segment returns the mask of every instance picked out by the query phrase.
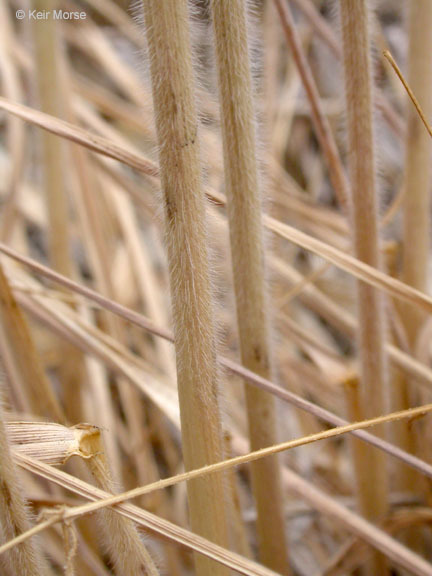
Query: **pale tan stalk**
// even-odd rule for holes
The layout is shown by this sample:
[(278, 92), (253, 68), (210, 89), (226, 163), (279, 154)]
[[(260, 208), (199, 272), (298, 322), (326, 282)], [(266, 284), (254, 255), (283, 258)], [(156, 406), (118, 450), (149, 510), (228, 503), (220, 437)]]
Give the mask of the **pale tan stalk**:
[[(53, 465), (63, 465), (73, 454), (85, 459), (99, 487), (110, 492), (115, 492), (114, 485), (98, 427), (84, 424), (69, 428), (52, 423), (40, 422), (8, 422), (6, 428), (10, 436), (14, 453), (21, 453)], [(159, 573), (136, 528), (131, 520), (120, 516), (112, 510), (106, 509), (100, 513), (100, 525), (103, 538), (116, 573), (120, 575), (127, 574), (131, 576), (158, 576)], [(51, 513), (56, 514), (54, 509)]]
[[(197, 117), (194, 99), (194, 81), (189, 38), (187, 0), (143, 0), (159, 150), (160, 166), (166, 224), (166, 232), (176, 352), (178, 384), (184, 459), (186, 470), (222, 460), (223, 454), (218, 396), (218, 374), (207, 248), (204, 196), (201, 183)], [(227, 545), (227, 529), (224, 491), (222, 478), (218, 476), (210, 479), (194, 481), (188, 485), (189, 510), (192, 529), (199, 534), (223, 546)], [(196, 560), (197, 574), (227, 575), (225, 568), (197, 555)]]
[[(269, 344), (269, 328), (264, 271), (264, 253), (258, 168), (256, 154), (255, 128), (246, 18), (244, 0), (212, 0), (212, 10), (219, 84), (226, 186), (228, 198), (227, 208), (229, 219), (230, 236), (241, 358), (244, 366), (266, 378), (270, 378), (272, 371)], [(289, 572), (283, 510), (283, 497), (278, 459), (274, 458), (252, 465), (252, 482), (257, 510), (257, 527), (261, 561), (272, 569), (285, 574)], [(251, 448), (254, 450), (277, 443), (276, 411), (274, 398), (264, 392), (246, 385), (245, 391), (246, 397)]]
[[(235, 470), (231, 469), (226, 473), (227, 483), (227, 487), (231, 495), (231, 499), (232, 505), (229, 510), (230, 532), (230, 536), (234, 543), (236, 551), (246, 558), (252, 558), (253, 555), (249, 541), (245, 524), (243, 520), (242, 509), (240, 499), (240, 493), (237, 476)], [(224, 432), (225, 458), (232, 458), (231, 439), (231, 434), (228, 432)]]
[[(54, 269), (67, 276), (72, 276), (73, 268), (69, 250), (69, 234), (68, 209), (64, 178), (63, 146), (53, 134), (44, 131), (42, 135), (43, 155), (43, 180), (48, 216), (49, 259)], [(61, 78), (59, 71), (59, 43), (57, 39), (57, 21), (51, 17), (44, 21), (39, 21), (34, 24), (35, 55), (40, 106), (43, 111), (56, 117), (62, 117), (62, 92), (59, 85)], [(81, 357), (77, 350), (65, 343), (59, 343), (60, 353), (63, 359), (59, 367), (59, 375), (64, 393), (66, 414), (71, 422), (79, 422), (81, 418), (81, 384), (84, 368)], [(54, 10), (59, 8), (57, 0), (32, 0), (32, 7), (38, 11), (48, 11), (51, 15)]]
[[(71, 274), (71, 264), (69, 255), (67, 221), (67, 208), (63, 177), (63, 161), (62, 146), (54, 135), (44, 132), (42, 136), (43, 150), (44, 182), (49, 220), (49, 235), (50, 257), (55, 269), (66, 276)], [(33, 28), (34, 32), (36, 64), (40, 104), (41, 109), (48, 114), (57, 117), (61, 117), (62, 113), (59, 96), (62, 96), (58, 88), (59, 78), (57, 63), (58, 44), (56, 38), (56, 20), (50, 17), (45, 21), (36, 23)], [(51, 12), (57, 8), (57, 0), (33, 0), (33, 8), (38, 11), (46, 10)]]
[[(354, 250), (358, 259), (376, 268), (380, 267), (379, 245), (377, 219), (376, 178), (372, 108), (372, 86), (368, 0), (342, 0), (340, 5), (343, 45), (350, 173), (352, 194), (352, 218), (354, 230)], [(362, 282), (358, 282), (359, 347), (364, 413), (367, 418), (384, 413), (386, 386), (385, 321), (383, 304), (379, 292)], [(359, 503), (362, 512), (368, 519), (378, 521), (386, 515), (388, 508), (388, 482), (385, 459), (381, 453), (370, 449), (367, 456), (369, 464), (369, 484), (375, 488), (368, 497), (359, 495)], [(386, 574), (386, 569), (382, 557), (375, 556), (368, 568), (368, 573)]]
[[(411, 102), (407, 101), (407, 131), (405, 143), (404, 219), (403, 270), (402, 275), (404, 282), (424, 292), (428, 289), (428, 268), (430, 241), (431, 146), (431, 139)], [(425, 0), (410, 1), (408, 69), (408, 83), (420, 104), (427, 119), (432, 116), (432, 67), (431, 63), (432, 45), (432, 2)], [(418, 309), (404, 305), (401, 309), (405, 328), (410, 346), (414, 349), (418, 335), (425, 317)], [(412, 430), (405, 423), (397, 428), (400, 444), (405, 450), (415, 451), (415, 439)], [(395, 409), (407, 407), (412, 403), (412, 391), (405, 377), (399, 384), (398, 394), (400, 401), (394, 405)], [(416, 478), (403, 466), (399, 470), (401, 489), (415, 489)]]
[[(370, 447), (356, 439), (352, 439), (351, 444), (357, 500), (360, 509), (365, 517), (374, 518), (375, 495), (374, 497), (375, 486), (370, 481), (369, 455), (370, 451)], [(361, 421), (364, 417), (364, 411), (360, 388), (360, 384), (357, 377), (353, 376), (348, 378), (344, 383), (344, 389), (347, 408), (347, 414), (349, 421)]]
[[(10, 452), (8, 440), (4, 424), (3, 408), (0, 401), (0, 538), (3, 544), (31, 528), (21, 490), (16, 467)], [(22, 576), (43, 576), (47, 575), (45, 561), (34, 540), (28, 540), (20, 546), (12, 548), (0, 561), (0, 565), (9, 570), (14, 574)]]

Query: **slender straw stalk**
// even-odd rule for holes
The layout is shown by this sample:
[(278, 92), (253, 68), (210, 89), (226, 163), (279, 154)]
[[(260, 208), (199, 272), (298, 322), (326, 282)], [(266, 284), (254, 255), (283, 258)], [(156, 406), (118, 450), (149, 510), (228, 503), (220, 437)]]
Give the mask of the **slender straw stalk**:
[[(0, 537), (3, 544), (31, 528), (18, 480), (16, 466), (10, 453), (8, 440), (4, 424), (3, 410), (0, 402)], [(27, 540), (19, 546), (8, 551), (4, 561), (2, 557), (3, 567), (10, 569), (13, 574), (25, 576), (39, 576), (47, 573), (44, 559), (34, 540)]]
[[(269, 331), (264, 272), (264, 254), (258, 170), (256, 152), (254, 116), (245, 6), (243, 0), (213, 0), (212, 5), (220, 96), (226, 186), (227, 190), (231, 249), (242, 362), (245, 367), (266, 378), (271, 378), (272, 372), (269, 345)], [(281, 573), (288, 574), (287, 546), (285, 537), (283, 497), (278, 459), (274, 458), (252, 465), (252, 481), (257, 510), (257, 526), (261, 560), (264, 564)], [(252, 451), (277, 443), (275, 404), (274, 397), (247, 384), (245, 389), (248, 415), (249, 434)]]
[[(205, 207), (201, 184), (197, 118), (193, 90), (194, 82), (189, 38), (187, 0), (143, 0), (156, 124), (159, 146), (160, 167), (166, 225), (168, 259), (173, 315), (184, 462), (187, 470), (222, 460), (223, 450), (218, 400), (218, 375), (206, 236)], [(224, 492), (222, 478), (217, 477), (194, 481), (187, 485), (191, 525), (195, 532), (223, 546), (227, 545), (227, 529)], [(226, 575), (227, 569), (196, 555), (197, 574)]]
[[(372, 110), (372, 87), (369, 20), (367, 0), (345, 0), (340, 2), (343, 45), (350, 173), (352, 194), (352, 217), (354, 229), (354, 250), (358, 259), (376, 268), (380, 266), (377, 219), (376, 180)], [(386, 377), (384, 311), (381, 297), (376, 290), (362, 282), (358, 282), (359, 345), (365, 417), (382, 414), (384, 409)], [(369, 497), (361, 494), (363, 484), (359, 484), (358, 500), (362, 513), (370, 520), (381, 520), (388, 510), (388, 493), (386, 463), (382, 453), (368, 449), (369, 484), (375, 488)], [(375, 557), (369, 569), (376, 573), (385, 574), (385, 568), (381, 558)]]
[[(63, 147), (54, 135), (44, 132), (42, 136), (44, 186), (49, 224), (48, 228), (50, 261), (54, 269), (67, 276), (72, 276), (73, 270), (69, 249), (68, 211), (63, 170)], [(56, 20), (50, 17), (45, 21), (39, 22), (34, 26), (35, 40), (35, 52), (40, 105), (43, 111), (56, 117), (62, 117), (61, 92), (58, 88), (60, 80), (58, 71), (59, 61), (59, 48), (56, 35)], [(65, 406), (68, 418), (73, 422), (81, 421), (80, 398), (80, 389), (83, 372), (83, 366), (81, 356), (74, 347), (61, 342), (59, 346), (62, 359), (59, 370), (65, 397)], [(57, 7), (57, 0), (32, 0), (35, 11), (52, 13)]]
[[(353, 464), (357, 495), (360, 510), (364, 513), (370, 509), (370, 505), (375, 501), (374, 496), (375, 486), (369, 480), (369, 459), (370, 448), (365, 443), (353, 438), (351, 441), (351, 448), (353, 460)], [(349, 376), (344, 383), (345, 398), (347, 409), (347, 416), (350, 421), (361, 421), (364, 417), (364, 410), (360, 391), (358, 378), (355, 376)]]
[[(56, 270), (65, 275), (70, 275), (71, 265), (69, 254), (66, 198), (64, 188), (62, 161), (62, 146), (54, 135), (43, 132), (44, 187), (46, 194), (49, 222), (49, 239), (51, 260)], [(57, 56), (58, 50), (56, 38), (56, 22), (54, 18), (48, 18), (47, 20), (34, 26), (35, 40), (35, 51), (40, 104), (43, 111), (56, 117), (62, 117), (58, 88), (59, 76), (57, 70)], [(33, 6), (35, 10), (52, 12), (56, 7), (56, 0), (33, 0)]]
[[(431, 173), (430, 163), (431, 139), (416, 109), (407, 98), (407, 127), (405, 143), (405, 158), (403, 210), (403, 257), (402, 278), (404, 282), (423, 292), (428, 292), (428, 268), (430, 237), (430, 195)], [(415, 2), (411, 1), (408, 26), (409, 38), (408, 63), (408, 85), (417, 98), (426, 118), (430, 118), (432, 111), (432, 84), (430, 79), (432, 70), (430, 56), (432, 52), (432, 38), (430, 31), (432, 24), (432, 3), (427, 0), (420, 0)], [(419, 309), (400, 303), (401, 316), (410, 348), (413, 353), (423, 324), (424, 318)], [(406, 376), (396, 371), (393, 385), (392, 406), (396, 410), (406, 408), (415, 403), (418, 396)], [(425, 481), (412, 470), (403, 466), (398, 466), (396, 480), (398, 489), (412, 493), (427, 492)], [(395, 426), (395, 440), (405, 450), (412, 453), (418, 453), (421, 449), (416, 437), (416, 430), (406, 422)], [(419, 529), (411, 529), (407, 534), (408, 542), (420, 552), (424, 544)], [(430, 449), (423, 452), (430, 456)]]
[[(431, 167), (430, 157), (431, 151), (431, 139), (424, 127), (414, 107), (409, 102), (405, 159), (404, 233), (403, 279), (406, 283), (424, 292), (427, 292), (427, 280), (430, 234), (430, 203)], [(408, 83), (419, 101), (426, 118), (430, 118), (432, 114), (432, 84), (431, 79), (432, 65), (431, 61), (432, 47), (432, 3), (428, 0), (410, 1)], [(424, 317), (419, 310), (409, 307), (403, 315), (409, 341), (413, 344)]]
[[(408, 116), (405, 146), (404, 221), (403, 278), (404, 282), (426, 293), (428, 285), (427, 279), (430, 235), (430, 230), (431, 140), (416, 110), (408, 101)], [(432, 25), (432, 3), (427, 0), (420, 0), (410, 3), (408, 69), (408, 84), (420, 103), (426, 118), (430, 118), (432, 113), (432, 91), (431, 72), (432, 36), (430, 32)], [(409, 306), (401, 306), (402, 317), (410, 346), (414, 349), (417, 337), (425, 316), (416, 308)], [(396, 402), (393, 404), (396, 409), (410, 406), (411, 393), (407, 379), (403, 378), (398, 383)], [(415, 442), (412, 431), (405, 423), (397, 427), (399, 444), (407, 450), (415, 451)], [(400, 470), (401, 489), (414, 488), (415, 477), (403, 466)]]

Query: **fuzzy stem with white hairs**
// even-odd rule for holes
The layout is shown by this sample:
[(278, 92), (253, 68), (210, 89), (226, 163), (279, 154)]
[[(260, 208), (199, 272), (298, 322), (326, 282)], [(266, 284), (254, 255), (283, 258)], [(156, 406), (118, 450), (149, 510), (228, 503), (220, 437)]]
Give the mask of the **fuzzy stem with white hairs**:
[[(347, 117), (349, 165), (352, 195), (352, 216), (355, 253), (358, 259), (376, 268), (380, 268), (379, 244), (377, 218), (376, 171), (374, 152), (374, 143), (370, 38), (368, 4), (367, 0), (340, 0), (340, 7), (342, 31), (346, 105)], [(386, 384), (385, 321), (383, 302), (378, 292), (366, 283), (358, 282), (358, 308), (359, 326), (358, 337), (365, 417), (377, 416), (384, 412)], [(378, 521), (384, 517), (388, 509), (388, 482), (385, 457), (380, 453), (368, 447), (369, 482), (374, 488), (367, 499), (359, 493), (359, 504), (362, 512), (368, 519)], [(370, 573), (386, 574), (386, 569), (382, 558), (375, 557), (369, 568)]]
[[(159, 572), (151, 556), (132, 521), (117, 514), (114, 510), (106, 508), (102, 511), (100, 524), (104, 539), (104, 543), (108, 545), (108, 552), (113, 565), (115, 574), (119, 576), (126, 574), (132, 576), (159, 576)], [(109, 492), (115, 492), (115, 488), (99, 429), (88, 425), (82, 425), (83, 433), (80, 440), (80, 449), (88, 458), (87, 463), (99, 487)]]
[[(228, 199), (227, 208), (229, 219), (230, 237), (238, 324), (242, 362), (245, 367), (266, 378), (270, 378), (272, 373), (269, 343), (269, 326), (264, 269), (264, 253), (260, 196), (250, 63), (248, 45), (246, 13), (244, 0), (213, 0), (211, 4), (214, 30), (220, 97), (226, 187)], [(253, 464), (252, 469), (252, 482), (257, 510), (257, 525), (261, 562), (284, 575), (288, 573), (287, 547), (285, 535), (283, 495), (278, 459), (272, 458)], [(255, 450), (277, 443), (275, 400), (272, 396), (247, 384), (245, 388), (251, 449)]]
[[(17, 470), (9, 448), (9, 444), (4, 424), (3, 409), (0, 398), (0, 541), (4, 543), (29, 530), (30, 523), (18, 480)], [(47, 574), (46, 562), (36, 544), (35, 540), (27, 540), (20, 545), (9, 550), (0, 563), (9, 572), (21, 576), (39, 576)]]
[[(198, 120), (195, 106), (194, 81), (189, 32), (187, 0), (143, 0), (153, 96), (155, 120), (159, 147), (160, 172), (163, 196), (175, 342), (183, 453), (186, 470), (221, 460), (223, 456), (222, 429), (219, 408), (218, 372), (208, 257), (205, 206), (201, 178), (198, 133)], [(219, 475), (212, 478), (195, 480), (188, 485), (188, 496), (191, 526), (195, 532), (225, 547), (228, 539), (223, 479)], [(197, 554), (195, 561), (198, 575), (227, 575), (227, 569)]]

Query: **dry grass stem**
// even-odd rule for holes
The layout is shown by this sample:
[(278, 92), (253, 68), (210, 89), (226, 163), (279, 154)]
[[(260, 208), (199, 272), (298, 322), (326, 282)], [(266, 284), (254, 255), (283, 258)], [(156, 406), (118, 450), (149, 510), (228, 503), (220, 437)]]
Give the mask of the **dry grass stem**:
[[(220, 460), (223, 456), (222, 433), (219, 410), (218, 372), (207, 247), (204, 197), (202, 188), (199, 149), (198, 118), (195, 109), (193, 86), (194, 82), (189, 37), (187, 4), (184, 0), (178, 1), (168, 0), (162, 4), (149, 0), (143, 0), (152, 82), (154, 112), (159, 145), (159, 156), (164, 208), (177, 366), (177, 373), (184, 461), (187, 470)], [(195, 532), (221, 545), (227, 545), (227, 530), (224, 491), (221, 476), (188, 484), (188, 496), (191, 524)], [(200, 555), (195, 560), (198, 574), (226, 574), (222, 565), (214, 565)]]
[[(377, 211), (376, 168), (374, 154), (375, 143), (372, 116), (372, 83), (371, 46), (368, 4), (366, 0), (354, 1), (340, 2), (343, 47), (345, 90), (347, 117), (349, 162), (352, 196), (352, 216), (354, 231), (354, 250), (358, 259), (377, 269), (380, 265)], [(365, 416), (377, 415), (383, 412), (387, 390), (386, 385), (385, 322), (384, 309), (381, 295), (369, 285), (359, 282), (357, 286), (359, 328), (358, 337), (361, 367), (362, 404)], [(369, 476), (367, 482), (360, 481), (358, 485), (359, 508), (367, 518), (378, 521), (383, 519), (388, 509), (388, 479), (385, 460), (382, 454), (369, 449), (363, 458), (369, 462)], [(377, 558), (369, 565), (368, 574), (378, 570), (385, 575), (386, 570), (383, 558)], [(364, 493), (370, 485), (373, 489)]]
[[(403, 2), (344, 0), (337, 6), (322, 0), (142, 0), (135, 6), (121, 0), (5, 0), (0, 6), (0, 382), (5, 382), (0, 421), (0, 567), (1, 575), (85, 576), (144, 575), (197, 576), (357, 575), (432, 576), (429, 504), (432, 376), (429, 220), (430, 216), (431, 4), (426, 0)], [(405, 64), (407, 81), (395, 61)], [(385, 57), (371, 59), (371, 48)]]
[[(110, 543), (108, 551), (115, 573), (119, 575), (126, 573), (132, 576), (158, 576), (159, 572), (152, 558), (132, 521), (119, 515), (111, 509), (103, 509), (99, 522), (101, 530), (104, 535), (103, 541)], [(86, 425), (78, 428), (82, 433), (79, 446), (81, 452), (88, 460), (88, 465), (99, 487), (104, 491), (114, 492), (114, 485), (99, 430)]]
[[(256, 151), (253, 103), (246, 20), (246, 3), (242, 0), (215, 0), (211, 3), (214, 32), (220, 96), (226, 189), (228, 198), (227, 209), (228, 214), (241, 358), (243, 366), (266, 378), (272, 378), (272, 360), (270, 355), (269, 324), (264, 268), (264, 249), (262, 227), (260, 189)], [(288, 574), (287, 547), (283, 514), (284, 504), (278, 460), (273, 458), (258, 463), (252, 467), (252, 477), (257, 513), (257, 528), (261, 559), (264, 564), (283, 574)], [(247, 384), (245, 389), (251, 450), (255, 450), (277, 443), (277, 430), (274, 397)]]

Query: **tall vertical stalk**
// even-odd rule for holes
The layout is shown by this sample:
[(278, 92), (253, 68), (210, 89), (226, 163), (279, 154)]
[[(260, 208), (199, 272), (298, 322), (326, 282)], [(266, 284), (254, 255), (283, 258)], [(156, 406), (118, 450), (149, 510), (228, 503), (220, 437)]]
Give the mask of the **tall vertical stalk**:
[[(409, 102), (405, 158), (404, 234), (403, 278), (406, 283), (422, 291), (427, 291), (427, 275), (430, 235), (430, 200), (431, 166), (430, 158), (431, 150), (431, 140), (421, 121), (415, 108)], [(419, 101), (427, 118), (432, 116), (432, 84), (431, 80), (432, 64), (431, 60), (432, 50), (432, 3), (428, 0), (411, 0), (410, 5), (409, 38), (409, 58), (408, 83)], [(404, 314), (405, 324), (409, 341), (414, 344), (423, 316), (417, 308), (411, 306)]]
[[(49, 220), (49, 240), (50, 258), (56, 270), (65, 275), (70, 276), (71, 270), (71, 263), (69, 255), (67, 223), (67, 208), (63, 176), (62, 147), (56, 136), (45, 131), (42, 133), (43, 147), (44, 173), (44, 187), (46, 196)], [(60, 95), (58, 84), (60, 80), (57, 65), (57, 58), (58, 48), (56, 38), (56, 22), (54, 18), (48, 18), (43, 23), (39, 22), (34, 26), (38, 90), (41, 108), (45, 112), (57, 117), (61, 116)], [(33, 7), (38, 11), (47, 11), (51, 13), (56, 7), (56, 0), (33, 0)]]
[[(226, 187), (228, 198), (228, 210), (235, 291), (242, 363), (247, 368), (266, 378), (271, 378), (272, 371), (269, 344), (269, 332), (264, 271), (264, 254), (258, 169), (256, 154), (255, 129), (246, 17), (244, 0), (213, 0), (211, 4), (213, 17), (220, 96)], [(257, 525), (261, 559), (264, 564), (281, 573), (288, 573), (287, 547), (285, 535), (283, 495), (278, 460), (272, 458), (252, 464), (252, 478), (258, 516)], [(255, 450), (277, 443), (275, 404), (273, 397), (267, 393), (246, 385), (246, 396), (251, 449)]]
[[(189, 37), (187, 0), (143, 0), (157, 134), (158, 138), (161, 178), (166, 225), (166, 234), (173, 316), (184, 462), (187, 470), (215, 462), (222, 458), (223, 452), (218, 397), (218, 375), (206, 236), (206, 215), (201, 183), (197, 117), (194, 99), (194, 81)], [(188, 495), (191, 525), (194, 531), (223, 546), (227, 546), (227, 534), (225, 502), (222, 478), (218, 476), (191, 481), (188, 485)], [(228, 569), (197, 555), (195, 560), (198, 574), (226, 575)]]
[[(414, 107), (409, 102), (405, 149), (404, 240), (403, 249), (403, 280), (408, 284), (422, 291), (427, 291), (427, 275), (430, 235), (430, 228), (431, 140)], [(419, 101), (427, 118), (432, 115), (432, 93), (431, 72), (432, 36), (430, 32), (432, 25), (432, 3), (427, 0), (410, 1), (408, 72), (408, 83)], [(404, 323), (409, 343), (413, 348), (424, 316), (417, 308), (411, 306), (402, 306)], [(405, 449), (413, 450), (414, 442), (407, 423), (398, 427), (400, 434), (400, 442)], [(408, 384), (404, 378), (398, 393), (400, 400), (395, 409), (408, 408), (410, 403)], [(407, 469), (404, 466), (401, 472), (405, 489), (411, 483)]]
[[(426, 293), (428, 286), (427, 280), (430, 236), (430, 195), (431, 173), (430, 159), (431, 149), (430, 137), (412, 103), (407, 101), (407, 125), (405, 145), (403, 232), (403, 264), (402, 277), (406, 283)], [(432, 113), (432, 93), (431, 72), (432, 36), (430, 32), (432, 25), (432, 3), (427, 0), (410, 1), (409, 23), (408, 82), (428, 119)], [(397, 410), (409, 408), (415, 400), (408, 377), (396, 371), (393, 386), (392, 409)], [(410, 347), (414, 353), (418, 335), (425, 317), (416, 307), (400, 305), (401, 314)], [(398, 465), (396, 479), (398, 490), (414, 493), (425, 492), (424, 480), (410, 468)], [(413, 453), (417, 452), (419, 447), (416, 441), (415, 430), (408, 422), (401, 422), (395, 429), (395, 439), (402, 448)], [(411, 531), (407, 535), (409, 544), (419, 550), (423, 546), (420, 530)]]
[[(354, 248), (357, 258), (378, 269), (380, 265), (377, 218), (376, 177), (372, 107), (372, 86), (368, 0), (341, 0), (340, 7), (342, 29), (349, 156), (349, 165), (352, 194), (352, 217), (354, 232)], [(385, 320), (382, 300), (377, 291), (363, 282), (358, 282), (359, 347), (365, 418), (383, 414), (385, 401), (386, 367), (384, 346), (385, 336)], [(359, 492), (359, 505), (363, 514), (369, 519), (377, 521), (386, 514), (388, 505), (388, 494), (386, 463), (382, 454), (368, 447), (369, 482), (374, 489), (367, 499)], [(382, 558), (375, 557), (371, 571), (375, 573), (385, 574)]]
[[(64, 168), (62, 158), (63, 149), (56, 136), (44, 131), (42, 135), (43, 153), (43, 167), (44, 185), (49, 223), (48, 229), (50, 262), (57, 271), (67, 276), (72, 276), (73, 268), (69, 250), (68, 210), (64, 178)], [(45, 21), (36, 23), (34, 27), (37, 77), (40, 104), (42, 111), (57, 117), (63, 116), (61, 102), (62, 93), (59, 86), (61, 79), (59, 72), (59, 47), (56, 36), (56, 21), (52, 16)], [(63, 359), (59, 369), (65, 397), (65, 407), (68, 418), (74, 422), (81, 421), (80, 390), (83, 368), (81, 354), (70, 344), (60, 343), (60, 352)], [(33, 7), (38, 11), (46, 11), (51, 14), (57, 7), (57, 0), (32, 0)]]

